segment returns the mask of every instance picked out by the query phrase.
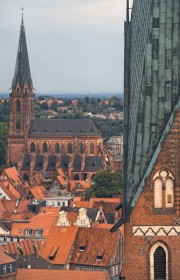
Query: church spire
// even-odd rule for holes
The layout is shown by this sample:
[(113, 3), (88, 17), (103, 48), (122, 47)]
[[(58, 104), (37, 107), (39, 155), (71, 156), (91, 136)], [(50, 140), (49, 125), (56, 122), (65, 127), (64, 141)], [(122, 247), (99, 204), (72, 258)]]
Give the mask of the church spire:
[(22, 9), (22, 17), (20, 31), (19, 41), (17, 54), (15, 70), (14, 77), (12, 83), (12, 90), (13, 88), (14, 90), (19, 82), (20, 88), (24, 88), (25, 82), (29, 89), (33, 87), (30, 70), (28, 55), (26, 40), (24, 24), (23, 13), (23, 7)]

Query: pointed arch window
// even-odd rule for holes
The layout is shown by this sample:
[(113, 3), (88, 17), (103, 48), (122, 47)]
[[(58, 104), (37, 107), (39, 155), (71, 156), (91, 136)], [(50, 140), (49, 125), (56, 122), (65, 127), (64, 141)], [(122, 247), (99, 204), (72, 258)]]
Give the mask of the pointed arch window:
[(20, 120), (16, 120), (16, 128), (17, 130), (21, 129), (21, 125)]
[(82, 154), (84, 153), (84, 147), (82, 143), (80, 143), (79, 146), (79, 153)]
[(154, 244), (150, 251), (150, 279), (153, 280), (167, 280), (168, 278), (168, 263), (169, 261), (168, 250), (164, 243), (158, 242)]
[(58, 143), (56, 143), (55, 146), (55, 153), (60, 153), (60, 147)]
[(77, 174), (74, 175), (74, 180), (79, 180), (79, 175)]
[(68, 143), (68, 153), (71, 154), (72, 154), (73, 151), (72, 144)]
[(17, 100), (16, 101), (16, 112), (19, 113), (21, 112), (21, 104), (19, 99)]
[(43, 153), (47, 153), (47, 144), (45, 143), (43, 143)]
[(31, 153), (34, 153), (35, 151), (35, 144), (33, 143), (31, 143), (30, 149)]
[(33, 100), (31, 98), (31, 114), (33, 111)]
[(169, 208), (173, 208), (174, 204), (174, 183), (175, 179), (174, 176), (169, 170), (165, 169), (161, 169), (154, 175), (153, 179), (154, 191), (154, 207), (157, 208), (163, 208), (161, 207)]
[(90, 146), (90, 154), (94, 154), (94, 144), (91, 143)]

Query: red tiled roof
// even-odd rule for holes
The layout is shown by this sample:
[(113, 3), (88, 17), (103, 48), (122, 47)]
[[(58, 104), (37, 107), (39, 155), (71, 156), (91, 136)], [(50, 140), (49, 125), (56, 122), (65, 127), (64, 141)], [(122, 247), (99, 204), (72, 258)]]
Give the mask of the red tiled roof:
[(34, 186), (36, 187), (32, 187), (30, 190), (31, 194), (32, 192), (33, 197), (39, 201), (43, 200), (46, 196), (46, 194), (45, 187), (43, 186)]
[(3, 181), (5, 182), (1, 182), (0, 185), (2, 189), (7, 195), (9, 198), (13, 200), (20, 199), (20, 193), (14, 188), (12, 184), (7, 181)]
[(9, 200), (1, 200), (1, 201), (3, 205), (3, 206), (7, 212), (14, 212), (15, 209), (17, 213), (22, 213), (27, 211), (27, 206), (30, 202), (30, 200), (25, 200), (19, 201), (17, 204), (17, 201)]
[(89, 207), (91, 208), (95, 207), (93, 206), (94, 204), (94, 202), (103, 202), (116, 203), (120, 203), (121, 202), (121, 198), (91, 198), (90, 201)]
[(65, 180), (66, 176), (64, 173), (61, 168), (58, 168), (57, 170), (58, 174), (64, 178)]
[[(109, 265), (111, 260), (115, 255), (117, 249), (120, 236), (120, 232), (116, 231), (115, 233), (110, 233), (109, 229), (101, 228), (86, 228), (82, 227), (84, 228), (79, 228), (78, 234), (77, 236), (75, 245), (72, 258), (71, 263), (85, 265), (99, 266), (103, 266), (105, 267)], [(85, 251), (80, 251), (80, 245), (83, 241), (84, 245), (86, 243)], [(101, 252), (102, 254), (102, 260), (97, 260), (97, 255), (98, 257)]]
[(78, 227), (74, 227), (68, 226), (70, 227), (53, 226), (48, 236), (45, 241), (43, 246), (40, 251), (40, 256), (44, 258), (53, 264), (66, 264), (72, 247), (75, 241), (76, 236), (78, 231)]
[(0, 251), (0, 265), (11, 263), (16, 261), (15, 260), (6, 254), (4, 252)]
[(47, 236), (53, 225), (55, 225), (58, 219), (58, 214), (57, 210), (55, 213), (54, 208), (52, 211), (46, 212), (41, 212), (33, 218), (30, 220), (26, 222), (13, 222), (12, 224), (11, 235), (14, 236), (24, 236), (24, 230), (28, 228), (28, 229), (32, 229), (32, 236), (34, 236), (34, 230), (37, 229), (42, 229), (42, 236), (45, 237)]
[(4, 169), (3, 173), (5, 173), (9, 179), (11, 179), (13, 184), (18, 184), (22, 183), (22, 178), (15, 167), (13, 167), (15, 166)]
[(34, 249), (35, 245), (39, 251), (43, 244), (43, 241), (38, 240), (34, 239), (36, 240), (28, 239), (26, 239), (19, 242), (20, 243), (16, 242), (6, 243), (7, 244), (0, 245), (0, 251), (4, 252), (5, 250), (7, 254), (12, 255), (16, 255), (14, 254), (19, 253), (18, 246), (18, 245), (22, 248), (24, 257), (25, 256), (28, 255), (35, 254), (35, 247)]
[(66, 182), (62, 176), (57, 176), (58, 181), (59, 181), (62, 186), (66, 184)]
[(75, 223), (79, 214), (78, 212), (67, 212), (67, 218), (68, 220), (71, 224), (73, 227), (74, 221)]
[(75, 207), (80, 208), (90, 208), (89, 205), (89, 201), (70, 201), (70, 205), (71, 207), (75, 205)]
[(108, 275), (107, 272), (89, 271), (79, 271), (71, 270), (67, 271), (61, 270), (33, 269), (18, 269), (16, 276), (16, 280), (42, 280), (53, 280), (57, 279), (66, 280), (72, 280), (70, 279), (77, 280), (105, 280), (109, 279), (107, 275)]

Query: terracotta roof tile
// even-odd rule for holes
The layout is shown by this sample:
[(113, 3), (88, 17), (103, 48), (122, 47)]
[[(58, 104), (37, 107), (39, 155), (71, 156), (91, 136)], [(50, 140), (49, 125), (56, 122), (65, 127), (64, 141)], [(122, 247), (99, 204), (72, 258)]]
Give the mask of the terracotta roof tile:
[(89, 208), (89, 201), (70, 201), (70, 207), (75, 206), (73, 207), (82, 208)]
[(118, 205), (121, 201), (121, 198), (91, 198), (90, 201), (89, 207), (92, 208), (93, 208), (94, 202), (105, 202), (114, 203), (118, 203)]
[(85, 271), (75, 271), (71, 270), (67, 271), (61, 270), (57, 270), (33, 269), (18, 269), (15, 280), (25, 280), (23, 279), (30, 280), (42, 280), (40, 279), (47, 280), (56, 280), (54, 279), (69, 280), (71, 279), (76, 280), (106, 280), (110, 278), (107, 278), (107, 272)]
[(61, 168), (58, 168), (57, 171), (59, 175), (65, 179), (66, 179), (66, 175), (64, 173)]
[[(75, 245), (72, 258), (71, 263), (84, 265), (101, 266), (108, 266), (112, 257), (114, 257), (118, 244), (120, 236), (119, 230), (114, 233), (110, 233), (109, 229), (101, 228), (79, 228), (78, 234), (77, 236)], [(80, 245), (82, 242), (86, 242), (86, 246), (84, 251), (80, 251)], [(102, 259), (101, 261), (97, 260), (97, 256), (103, 251)]]
[(78, 212), (68, 212), (67, 214), (67, 218), (71, 224), (73, 227), (73, 225), (76, 221), (79, 214)]
[(40, 251), (40, 256), (51, 262), (53, 264), (66, 264), (69, 255), (72, 247), (75, 241), (76, 236), (78, 231), (78, 227), (69, 227), (53, 226), (48, 236), (45, 241), (43, 246)]
[(41, 212), (33, 218), (30, 220), (26, 222), (13, 222), (12, 224), (11, 235), (14, 236), (24, 236), (24, 233), (25, 229), (31, 229), (32, 231), (32, 236), (34, 236), (34, 230), (38, 229), (42, 229), (42, 237), (46, 237), (48, 234), (53, 225), (55, 225), (58, 219), (58, 213), (54, 211), (54, 208), (52, 211), (48, 212)]
[(65, 179), (61, 176), (57, 176), (58, 181), (59, 181), (62, 186), (66, 184), (66, 183)]
[(12, 242), (0, 245), (0, 251), (2, 252), (6, 251), (8, 255), (14, 255), (19, 251), (18, 248), (18, 244), (22, 247), (24, 256), (28, 255), (35, 254), (34, 244), (36, 244), (39, 251), (43, 244), (43, 241), (39, 240), (27, 239), (21, 241), (19, 243), (17, 242)]
[(35, 199), (39, 201), (41, 201), (46, 197), (46, 193), (45, 188), (44, 186), (34, 186), (36, 187), (32, 187), (30, 190), (30, 191)]
[(7, 181), (3, 181), (5, 182), (1, 182), (0, 185), (2, 189), (7, 195), (9, 198), (13, 200), (20, 199), (20, 193), (14, 188), (12, 184)]
[(4, 208), (5, 208), (7, 212), (14, 212), (12, 211), (16, 210), (16, 213), (20, 213), (28, 211), (27, 210), (27, 206), (30, 202), (30, 200), (25, 200), (19, 201), (17, 204), (17, 201), (7, 200), (1, 200), (2, 203)]
[(0, 266), (2, 264), (6, 264), (14, 262), (16, 262), (16, 260), (15, 260), (3, 252), (1, 250), (0, 255)]

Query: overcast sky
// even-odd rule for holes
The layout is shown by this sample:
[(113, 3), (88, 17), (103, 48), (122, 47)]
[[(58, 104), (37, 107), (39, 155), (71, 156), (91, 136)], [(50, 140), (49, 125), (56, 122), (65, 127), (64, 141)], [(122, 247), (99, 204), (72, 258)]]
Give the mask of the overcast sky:
[(7, 92), (11, 85), (14, 72), (19, 36), (21, 17), (21, 7), (24, 6), (24, 20), (31, 72), (34, 86), (37, 92), (96, 92), (100, 91), (113, 92), (123, 92), (123, 62), (124, 24), (126, 4), (126, 0), (0, 0), (0, 34), (1, 38), (0, 49), (0, 92)]

